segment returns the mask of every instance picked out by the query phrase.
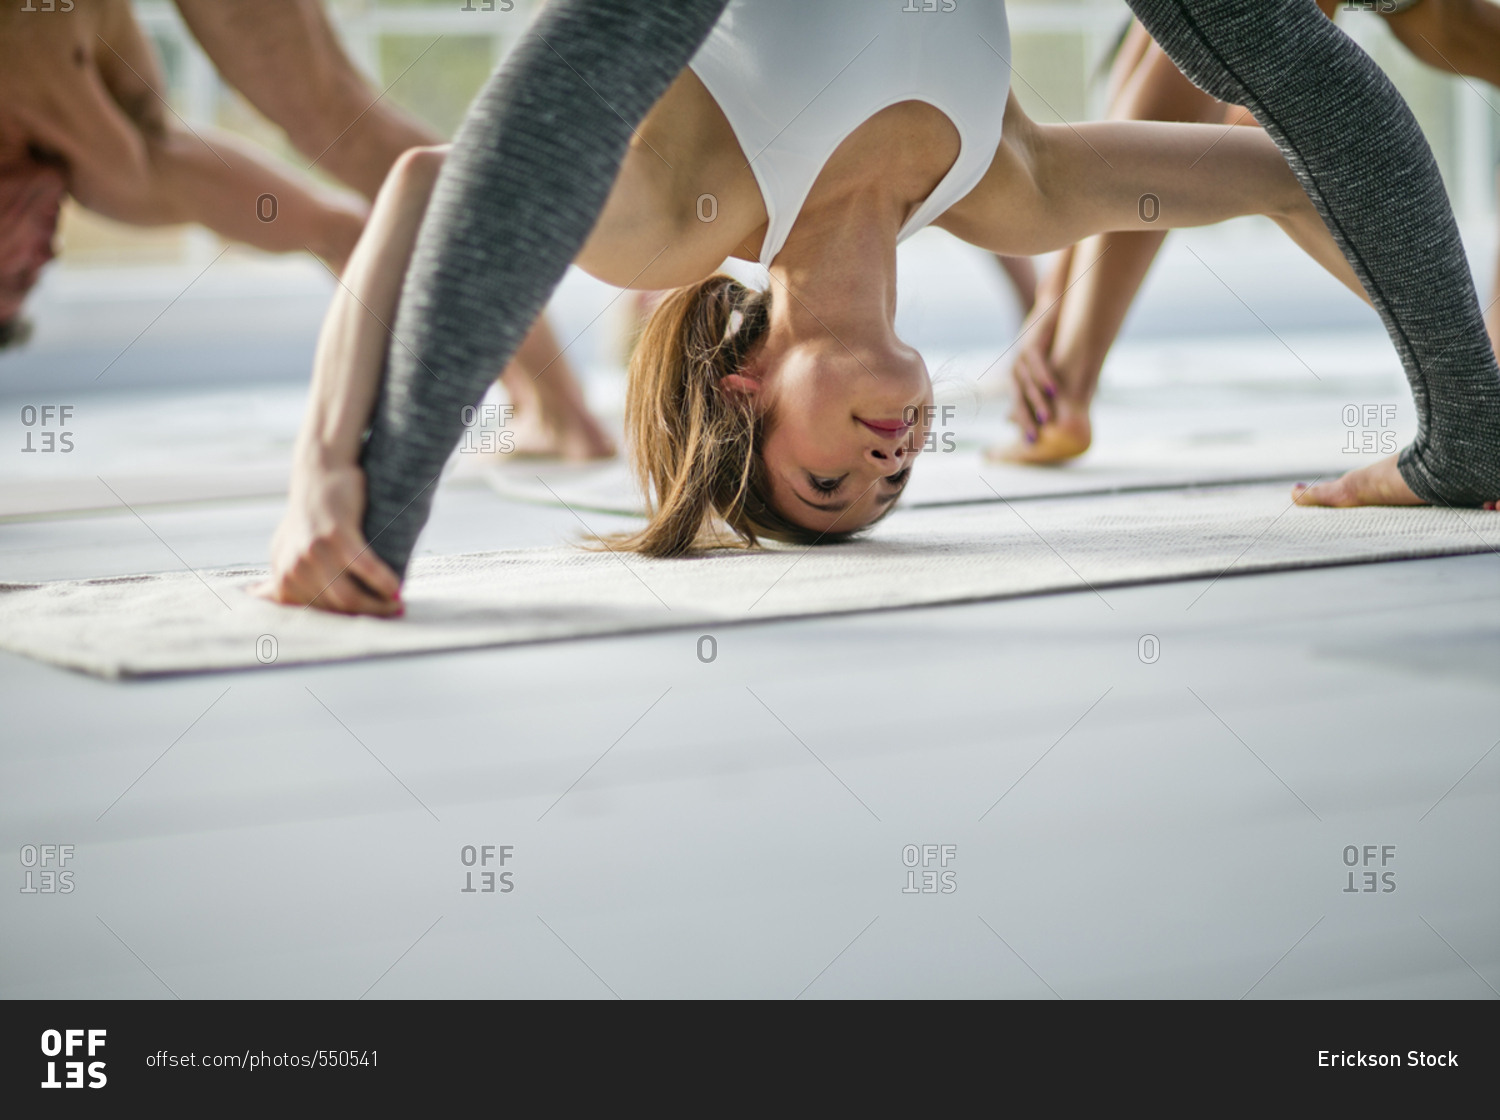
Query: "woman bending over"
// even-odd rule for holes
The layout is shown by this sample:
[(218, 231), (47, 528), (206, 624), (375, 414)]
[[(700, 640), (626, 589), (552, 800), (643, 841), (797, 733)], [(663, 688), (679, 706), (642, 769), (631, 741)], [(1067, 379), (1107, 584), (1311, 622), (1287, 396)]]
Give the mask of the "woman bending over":
[[(1258, 130), (1146, 121), (1045, 125), (1029, 121), (1009, 92), (1009, 41), (1003, 6), (969, 5), (938, 15), (763, 1), (731, 4), (709, 38), (636, 132), (606, 205), (575, 263), (619, 288), (676, 289), (655, 312), (632, 361), (627, 396), (627, 445), (651, 506), (646, 527), (611, 544), (659, 557), (767, 539), (810, 544), (844, 539), (883, 517), (900, 497), (925, 439), (933, 388), (923, 359), (894, 331), (897, 243), (930, 223), (990, 252), (1024, 256), (1056, 250), (1097, 232), (1204, 225), (1248, 214), (1268, 215), (1330, 272), (1363, 297), (1359, 283), (1273, 141)], [(444, 150), (428, 147), (404, 155), (382, 190), (319, 340), (312, 406), (299, 441), (290, 508), (273, 541), (273, 575), (263, 592), (273, 599), (357, 613), (400, 614), (399, 578), (364, 542), (360, 445), (380, 387), (387, 331)], [(771, 283), (760, 293), (717, 273), (727, 257), (762, 263)], [(1393, 468), (1388, 501), (1416, 501)], [(1146, 224), (1140, 199), (1159, 199), (1159, 219)]]

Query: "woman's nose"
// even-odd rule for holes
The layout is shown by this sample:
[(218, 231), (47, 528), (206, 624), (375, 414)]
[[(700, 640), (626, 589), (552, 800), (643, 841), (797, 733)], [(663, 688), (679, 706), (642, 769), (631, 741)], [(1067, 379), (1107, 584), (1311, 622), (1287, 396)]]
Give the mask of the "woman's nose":
[(873, 444), (867, 448), (867, 456), (872, 463), (880, 469), (886, 472), (893, 472), (904, 464), (904, 460), (910, 455), (912, 450), (905, 442), (891, 444), (879, 445)]

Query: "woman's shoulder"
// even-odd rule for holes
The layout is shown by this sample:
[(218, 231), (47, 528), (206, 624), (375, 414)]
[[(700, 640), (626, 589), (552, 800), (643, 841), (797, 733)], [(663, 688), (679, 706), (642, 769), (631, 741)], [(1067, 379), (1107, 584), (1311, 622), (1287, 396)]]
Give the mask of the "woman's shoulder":
[(576, 263), (596, 278), (620, 287), (659, 289), (696, 282), (715, 271), (728, 256), (745, 255), (747, 239), (766, 224), (765, 208), (754, 175), (717, 106), (691, 72), (687, 71), (635, 132), (605, 206)]

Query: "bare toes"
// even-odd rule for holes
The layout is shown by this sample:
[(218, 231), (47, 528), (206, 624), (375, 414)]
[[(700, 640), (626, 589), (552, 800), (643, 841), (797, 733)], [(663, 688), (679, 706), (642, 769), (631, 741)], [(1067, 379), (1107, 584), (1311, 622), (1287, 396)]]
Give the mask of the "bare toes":
[(1348, 503), (1347, 489), (1342, 480), (1336, 480), (1311, 484), (1298, 483), (1293, 489), (1293, 499), (1296, 504), (1307, 506), (1340, 506)]

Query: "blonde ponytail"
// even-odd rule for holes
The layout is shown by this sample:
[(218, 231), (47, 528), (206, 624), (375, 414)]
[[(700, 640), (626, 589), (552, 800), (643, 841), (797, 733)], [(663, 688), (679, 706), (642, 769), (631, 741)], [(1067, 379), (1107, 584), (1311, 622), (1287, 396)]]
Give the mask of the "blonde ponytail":
[(741, 370), (751, 349), (765, 334), (769, 321), (769, 297), (721, 273), (672, 292), (659, 304), (646, 325), (630, 362), (626, 404), (626, 439), (637, 479), (648, 500), (648, 523), (642, 530), (605, 539), (606, 545), (657, 557), (679, 556), (714, 547), (753, 547), (760, 537), (805, 544), (848, 537), (846, 533), (820, 534), (791, 522), (771, 506), (758, 448), (767, 428), (747, 397), (721, 389), (721, 377)]

